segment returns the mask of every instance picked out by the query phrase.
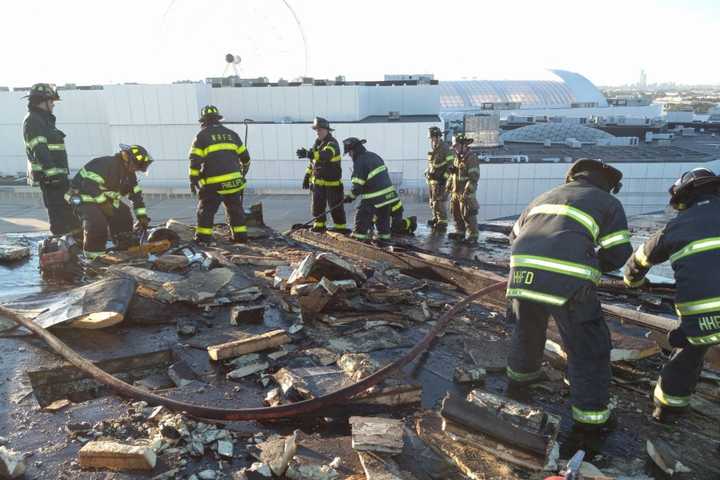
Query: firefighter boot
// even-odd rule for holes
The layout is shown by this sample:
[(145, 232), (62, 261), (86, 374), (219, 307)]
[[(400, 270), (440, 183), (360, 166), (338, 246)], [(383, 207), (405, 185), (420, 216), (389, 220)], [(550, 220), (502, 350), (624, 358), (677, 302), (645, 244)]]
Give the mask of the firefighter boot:
[(447, 235), (450, 240), (459, 241), (463, 241), (465, 238), (465, 231), (454, 231), (456, 232), (451, 232)]

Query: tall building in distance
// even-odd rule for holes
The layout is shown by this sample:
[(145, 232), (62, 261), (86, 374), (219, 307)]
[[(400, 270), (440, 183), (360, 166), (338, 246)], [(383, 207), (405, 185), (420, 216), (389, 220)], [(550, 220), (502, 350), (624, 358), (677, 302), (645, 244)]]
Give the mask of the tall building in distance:
[(640, 77), (638, 85), (639, 88), (644, 90), (647, 86), (647, 75), (644, 69), (641, 69), (640, 73)]

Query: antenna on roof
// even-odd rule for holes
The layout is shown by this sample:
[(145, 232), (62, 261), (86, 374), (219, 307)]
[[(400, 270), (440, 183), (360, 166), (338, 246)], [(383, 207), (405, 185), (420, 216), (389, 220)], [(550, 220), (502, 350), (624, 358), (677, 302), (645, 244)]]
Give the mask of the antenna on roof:
[(241, 62), (241, 57), (238, 55), (236, 55), (229, 53), (225, 55), (226, 65), (222, 75), (223, 77), (226, 76), (229, 67), (232, 66), (234, 72), (234, 76), (239, 77), (238, 66)]

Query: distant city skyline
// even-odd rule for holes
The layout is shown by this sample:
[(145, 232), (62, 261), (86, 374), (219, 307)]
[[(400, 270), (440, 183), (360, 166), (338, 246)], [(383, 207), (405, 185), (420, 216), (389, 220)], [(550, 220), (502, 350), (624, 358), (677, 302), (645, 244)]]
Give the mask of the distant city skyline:
[(438, 80), (477, 79), (552, 79), (546, 68), (559, 68), (581, 73), (598, 86), (637, 85), (642, 69), (647, 73), (647, 84), (667, 83), (703, 85), (720, 83), (720, 69), (710, 55), (698, 55), (696, 50), (712, 46), (720, 29), (720, 5), (710, 0), (690, 0), (685, 2), (637, 0), (632, 2), (613, 0), (603, 2), (552, 0), (544, 2), (508, 0), (502, 2), (364, 1), (338, 0), (322, 3), (309, 0), (216, 0), (209, 2), (182, 0), (109, 2), (82, 0), (62, 3), (39, 0), (32, 2), (9, 2), (4, 7), (5, 26), (0, 32), (0, 41), (4, 46), (0, 85), (18, 87), (41, 81), (83, 84), (122, 83), (166, 83), (220, 76), (225, 72), (224, 54), (231, 53), (241, 55), (240, 76), (293, 79), (305, 75), (318, 78), (333, 78), (341, 74), (351, 80), (379, 79), (385, 74), (433, 73)]

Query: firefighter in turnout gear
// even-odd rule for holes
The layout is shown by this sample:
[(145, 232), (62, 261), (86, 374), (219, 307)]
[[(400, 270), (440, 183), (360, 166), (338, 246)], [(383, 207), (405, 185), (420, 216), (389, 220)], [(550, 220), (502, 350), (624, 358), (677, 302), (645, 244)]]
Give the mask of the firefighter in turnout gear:
[(192, 194), (198, 193), (197, 222), (195, 239), (201, 243), (208, 243), (212, 241), (214, 218), (221, 203), (225, 205), (226, 213), (229, 218), (233, 241), (244, 244), (247, 240), (247, 229), (243, 205), (243, 194), (246, 184), (246, 176), (250, 166), (250, 157), (246, 147), (237, 133), (221, 124), (222, 117), (217, 107), (208, 105), (202, 108), (199, 121), (202, 127), (192, 143), (189, 154), (190, 162), (189, 176)]
[(142, 190), (137, 181), (136, 171), (146, 172), (153, 159), (144, 147), (137, 145), (121, 145), (118, 154), (96, 158), (87, 163), (72, 180), (71, 189), (66, 196), (67, 201), (76, 208), (83, 222), (85, 256), (89, 259), (93, 259), (105, 253), (109, 229), (116, 247), (120, 249), (126, 249), (137, 244), (133, 229), (132, 213), (129, 208), (120, 198), (127, 196), (132, 201), (135, 215), (140, 226), (146, 229), (150, 222), (142, 195)]
[(425, 173), (429, 189), (430, 206), (432, 210), (432, 218), (428, 221), (428, 225), (435, 231), (444, 233), (447, 229), (447, 209), (446, 205), (447, 199), (446, 185), (449, 175), (448, 169), (453, 163), (455, 157), (443, 140), (443, 134), (439, 127), (430, 127), (429, 132), (431, 150), (428, 154), (428, 166)]
[(64, 198), (69, 186), (68, 176), (69, 172), (63, 132), (56, 128), (56, 118), (53, 114), (54, 105), (60, 98), (55, 88), (51, 84), (40, 83), (32, 86), (28, 96), (28, 112), (23, 123), (23, 133), (28, 161), (28, 180), (31, 185), (40, 185), (43, 201), (48, 213), (51, 233), (56, 236), (80, 232), (80, 224), (71, 207)]
[(632, 252), (625, 213), (621, 204), (610, 192), (617, 193), (621, 186), (622, 172), (598, 160), (580, 159), (572, 165), (566, 176), (566, 183), (541, 195), (531, 202), (516, 222), (510, 235), (512, 247), (510, 272), (507, 294), (516, 323), (512, 336), (507, 368), (509, 394), (527, 393), (527, 385), (542, 378), (541, 366), (549, 318), (553, 319), (560, 333), (567, 356), (573, 419), (578, 430), (604, 430), (610, 417), (609, 398), (611, 340), (596, 291), (602, 273), (615, 270), (623, 265)]
[(454, 240), (466, 241), (468, 243), (476, 243), (478, 238), (478, 228), (477, 221), (478, 205), (476, 197), (477, 186), (479, 178), (479, 162), (476, 154), (470, 151), (469, 146), (474, 139), (466, 138), (464, 134), (460, 133), (453, 136), (454, 162), (447, 168), (450, 175), (447, 181), (447, 190), (451, 197), (451, 210), (455, 223), (455, 231), (447, 236)]
[(342, 233), (349, 233), (346, 222), (346, 216), (343, 204), (343, 192), (341, 160), (342, 156), (338, 142), (331, 134), (333, 130), (327, 120), (320, 117), (315, 117), (312, 128), (315, 130), (317, 138), (311, 149), (301, 148), (295, 152), (300, 159), (308, 158), (309, 162), (303, 182), (303, 189), (310, 189), (312, 193), (312, 214), (315, 219), (312, 230), (318, 232), (326, 231), (326, 218), (323, 214), (327, 209), (337, 205), (331, 212), (334, 225), (330, 230)]
[(351, 203), (358, 197), (362, 199), (356, 212), (354, 229), (352, 234), (354, 238), (365, 241), (369, 239), (369, 232), (374, 224), (376, 228), (378, 240), (385, 241), (390, 239), (390, 226), (391, 206), (397, 204), (398, 196), (390, 178), (388, 170), (381, 157), (374, 153), (367, 151), (364, 145), (366, 141), (351, 136), (343, 141), (344, 153), (350, 155), (353, 161), (352, 184), (351, 192), (345, 196), (344, 202)]
[(399, 197), (396, 202), (390, 205), (391, 227), (391, 234), (396, 235), (413, 235), (417, 228), (417, 217), (413, 216), (409, 217), (403, 217), (404, 211), (404, 207), (402, 202)]
[(720, 180), (712, 171), (704, 168), (697, 168), (682, 175), (670, 189), (670, 205), (679, 212), (664, 228), (653, 235), (635, 251), (625, 266), (624, 281), (630, 287), (637, 287), (645, 283), (645, 276), (652, 265), (660, 264), (669, 259), (675, 274), (677, 288), (675, 302), (676, 312), (681, 321), (680, 326), (668, 334), (669, 344), (676, 349), (670, 360), (663, 368), (653, 393), (655, 408), (654, 416), (659, 420), (665, 420), (668, 414), (679, 413), (687, 408), (702, 369), (704, 357), (710, 346), (720, 344), (720, 284), (715, 277), (720, 270)]

